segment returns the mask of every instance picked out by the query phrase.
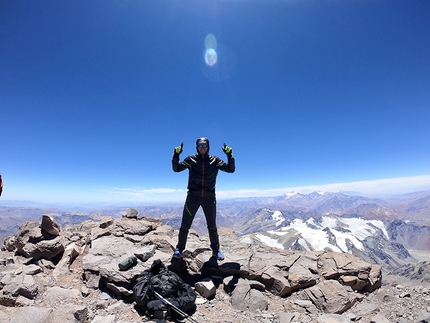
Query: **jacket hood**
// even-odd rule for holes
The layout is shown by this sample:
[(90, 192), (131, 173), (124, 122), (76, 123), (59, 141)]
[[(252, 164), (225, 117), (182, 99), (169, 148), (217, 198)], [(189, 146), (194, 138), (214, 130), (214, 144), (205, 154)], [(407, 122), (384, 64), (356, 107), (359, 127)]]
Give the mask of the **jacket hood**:
[(196, 144), (196, 148), (198, 155), (199, 153), (198, 148), (198, 144), (203, 142), (207, 143), (208, 147), (206, 154), (207, 155), (209, 154), (210, 144), (208, 139), (204, 137), (197, 139)]

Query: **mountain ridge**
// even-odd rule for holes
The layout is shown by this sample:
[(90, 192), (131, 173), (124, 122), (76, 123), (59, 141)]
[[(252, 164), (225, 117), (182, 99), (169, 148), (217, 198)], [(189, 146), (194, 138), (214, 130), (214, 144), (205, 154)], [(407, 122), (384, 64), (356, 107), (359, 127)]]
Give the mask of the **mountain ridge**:
[[(219, 201), (217, 207), (217, 218), (218, 226), (231, 228), (240, 236), (257, 233), (261, 236), (270, 231), (276, 230), (289, 225), (295, 220), (307, 221), (311, 219), (318, 222), (325, 217), (330, 216), (336, 218), (357, 218), (369, 221), (377, 220), (383, 222), (390, 231), (388, 242), (375, 235), (373, 239), (378, 239), (378, 243), (369, 240), (360, 242), (372, 249), (375, 244), (381, 246), (387, 244), (386, 247), (398, 253), (398, 255), (382, 254), (374, 250), (369, 252), (374, 255), (379, 253), (383, 261), (387, 261), (394, 266), (399, 266), (403, 262), (396, 258), (403, 253), (395, 244), (403, 245), (406, 249), (428, 252), (430, 248), (429, 228), (430, 224), (430, 191), (421, 191), (397, 196), (389, 199), (371, 198), (354, 194), (349, 195), (344, 192), (314, 192), (307, 194), (292, 192), (280, 196), (223, 200)], [(26, 208), (18, 207), (10, 208), (2, 206), (0, 210), (1, 225), (0, 230), (0, 240), (15, 232), (21, 223), (39, 218), (41, 214), (50, 214), (61, 224), (74, 224), (91, 219), (98, 219), (102, 216), (122, 217), (130, 207), (115, 207), (92, 209), (85, 212), (68, 212), (53, 208)], [(163, 223), (178, 230), (182, 215), (182, 204), (156, 204), (143, 206), (135, 206), (136, 210), (145, 217), (162, 219)], [(304, 248), (307, 243), (315, 250), (319, 249), (308, 241), (301, 243), (291, 237), (284, 237), (280, 244), (287, 248)], [(201, 210), (197, 214), (192, 227), (200, 234), (205, 234), (207, 230), (205, 220)], [(333, 240), (341, 233), (335, 228), (320, 227), (320, 231)], [(346, 252), (354, 251), (358, 254), (360, 249), (350, 243), (352, 249)], [(339, 250), (335, 243), (330, 247), (334, 250)], [(304, 234), (295, 229), (295, 235)], [(397, 259), (385, 260), (393, 256)], [(350, 242), (354, 239), (349, 237)]]

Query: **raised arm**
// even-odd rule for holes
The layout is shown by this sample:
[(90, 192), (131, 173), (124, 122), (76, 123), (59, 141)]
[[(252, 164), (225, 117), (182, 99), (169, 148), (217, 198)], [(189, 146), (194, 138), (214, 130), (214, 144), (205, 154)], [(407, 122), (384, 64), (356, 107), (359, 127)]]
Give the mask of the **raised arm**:
[(220, 166), (220, 170), (225, 171), (223, 172), (234, 173), (235, 171), (235, 160), (233, 156), (233, 152), (231, 147), (228, 146), (224, 143), (222, 150), (227, 156), (227, 163), (221, 161), (219, 165)]
[(174, 152), (172, 158), (172, 168), (174, 172), (180, 172), (186, 169), (187, 168), (186, 164), (180, 162), (180, 154), (182, 153), (183, 149), (183, 145), (184, 143), (182, 141), (181, 145), (174, 148)]

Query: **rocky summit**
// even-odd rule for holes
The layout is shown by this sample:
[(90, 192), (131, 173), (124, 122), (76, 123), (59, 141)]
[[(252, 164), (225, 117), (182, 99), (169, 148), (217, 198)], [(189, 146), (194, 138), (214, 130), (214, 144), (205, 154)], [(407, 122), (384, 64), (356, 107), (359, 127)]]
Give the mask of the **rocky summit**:
[[(138, 276), (158, 259), (194, 288), (197, 294), (196, 304), (186, 319), (201, 322), (274, 322), (284, 323), (295, 322), (375, 322), (430, 322), (430, 288), (424, 284), (396, 284), (394, 276), (385, 283), (380, 265), (369, 263), (348, 253), (282, 250), (244, 239), (240, 240), (232, 230), (223, 228), (219, 230), (225, 260), (217, 262), (209, 248), (209, 238), (205, 235), (200, 236), (194, 231), (190, 231), (187, 247), (181, 259), (171, 259), (176, 243), (177, 231), (158, 220), (139, 216), (136, 212), (128, 212), (121, 218), (103, 217), (98, 221), (85, 221), (80, 224), (61, 227), (50, 215), (43, 215), (41, 221), (23, 223), (17, 233), (5, 239), (0, 252), (0, 322), (28, 323), (69, 322), (112, 323), (145, 322), (161, 322), (166, 320), (148, 318), (133, 300), (133, 287)], [(126, 270), (120, 270), (119, 265), (133, 255), (139, 260)]]

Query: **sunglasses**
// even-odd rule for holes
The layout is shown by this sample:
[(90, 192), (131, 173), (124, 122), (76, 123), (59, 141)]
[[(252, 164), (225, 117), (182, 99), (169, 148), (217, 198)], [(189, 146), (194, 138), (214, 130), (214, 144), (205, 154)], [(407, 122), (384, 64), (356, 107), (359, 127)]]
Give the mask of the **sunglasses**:
[(198, 144), (197, 147), (200, 148), (206, 148), (209, 146), (205, 143), (200, 143), (202, 144)]

